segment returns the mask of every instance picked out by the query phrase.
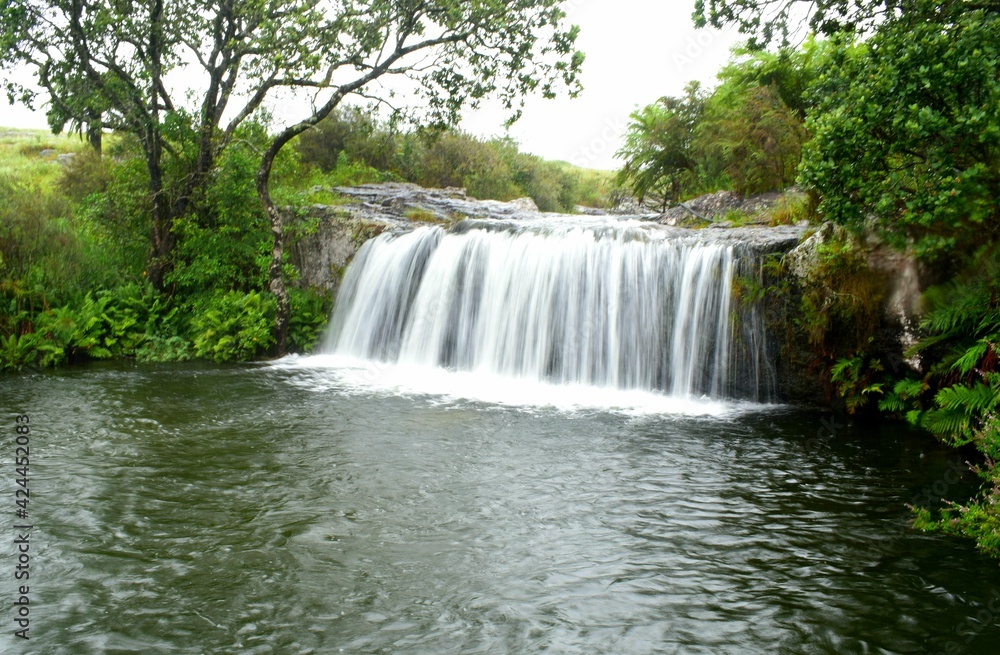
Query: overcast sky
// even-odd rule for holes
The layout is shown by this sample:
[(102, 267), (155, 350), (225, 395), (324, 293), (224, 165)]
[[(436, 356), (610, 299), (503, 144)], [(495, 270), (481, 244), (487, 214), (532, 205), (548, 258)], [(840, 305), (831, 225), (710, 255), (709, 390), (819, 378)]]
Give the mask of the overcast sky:
[[(584, 90), (577, 99), (545, 100), (537, 97), (528, 99), (523, 116), (508, 132), (525, 151), (591, 168), (615, 169), (620, 165), (612, 157), (618, 148), (631, 112), (665, 95), (679, 95), (688, 81), (699, 80), (710, 87), (714, 82), (715, 74), (728, 58), (730, 48), (740, 39), (734, 31), (696, 30), (690, 20), (694, 0), (569, 0), (565, 5), (569, 22), (582, 27), (577, 45), (586, 55), (582, 76)], [(502, 123), (508, 114), (498, 107), (485, 106), (478, 111), (468, 113), (461, 128), (483, 137), (504, 134)], [(0, 126), (46, 128), (44, 112), (32, 113), (21, 107), (11, 107), (0, 98)]]

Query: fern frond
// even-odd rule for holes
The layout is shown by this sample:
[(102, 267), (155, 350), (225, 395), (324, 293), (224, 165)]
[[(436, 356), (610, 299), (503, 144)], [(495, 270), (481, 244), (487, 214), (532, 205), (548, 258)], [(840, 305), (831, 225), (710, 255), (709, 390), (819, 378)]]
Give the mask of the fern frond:
[(924, 379), (907, 378), (902, 380), (897, 381), (893, 389), (893, 393), (899, 396), (903, 399), (917, 398), (925, 391), (930, 388)]
[(941, 409), (962, 411), (968, 417), (986, 412), (996, 407), (1000, 402), (996, 389), (982, 383), (978, 383), (971, 386), (961, 385), (955, 385), (940, 390), (934, 399)]
[(969, 443), (972, 438), (970, 426), (970, 418), (968, 414), (960, 409), (948, 408), (939, 408), (925, 411), (920, 420), (920, 424), (946, 441), (954, 445), (963, 445)]
[(985, 338), (978, 343), (965, 351), (965, 352), (952, 366), (952, 370), (958, 370), (964, 375), (966, 375), (975, 368), (987, 353), (991, 345)]

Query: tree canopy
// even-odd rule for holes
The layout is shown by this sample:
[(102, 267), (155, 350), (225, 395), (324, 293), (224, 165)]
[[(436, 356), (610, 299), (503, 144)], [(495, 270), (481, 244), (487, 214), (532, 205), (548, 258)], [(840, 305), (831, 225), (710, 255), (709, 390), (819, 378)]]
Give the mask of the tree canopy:
[(821, 212), (829, 219), (859, 230), (872, 223), (885, 238), (902, 247), (912, 246), (919, 257), (930, 260), (971, 254), (978, 246), (1000, 237), (997, 201), (1000, 192), (1000, 16), (986, 11), (969, 11), (943, 23), (927, 22), (918, 17), (902, 18), (879, 30), (860, 53), (842, 52), (836, 66), (831, 66), (819, 79), (815, 88), (818, 103), (807, 124), (814, 138), (807, 147), (801, 171), (802, 181), (819, 192)]
[(1000, 10), (1000, 2), (994, 0), (848, 0), (696, 0), (693, 18), (697, 26), (711, 25), (720, 28), (727, 25), (735, 25), (743, 35), (747, 33), (749, 48), (761, 49), (771, 45), (789, 46), (791, 36), (807, 27), (810, 32), (826, 36), (842, 34), (871, 34), (885, 24), (902, 16), (922, 15), (924, 19), (933, 21), (941, 12), (986, 11), (995, 13)]
[(625, 143), (617, 154), (627, 162), (618, 179), (630, 187), (640, 202), (649, 199), (660, 205), (663, 211), (671, 203), (680, 200), (682, 195), (697, 178), (697, 158), (694, 145), (694, 132), (704, 110), (704, 97), (697, 82), (687, 87), (685, 96), (681, 98), (665, 97), (633, 113), (625, 138)]

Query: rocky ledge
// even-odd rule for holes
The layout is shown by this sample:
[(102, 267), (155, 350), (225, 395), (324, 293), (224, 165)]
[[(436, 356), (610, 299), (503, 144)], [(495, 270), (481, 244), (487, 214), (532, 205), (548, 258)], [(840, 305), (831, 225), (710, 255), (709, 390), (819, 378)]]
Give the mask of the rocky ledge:
[(468, 218), (526, 218), (539, 214), (538, 208), (531, 198), (521, 198), (505, 202), (493, 200), (480, 200), (468, 197), (464, 188), (429, 189), (410, 183), (380, 183), (362, 185), (354, 187), (337, 187), (332, 189), (355, 202), (348, 206), (352, 212), (358, 212), (369, 220), (447, 223)]
[[(316, 230), (297, 240), (290, 248), (291, 256), (301, 273), (300, 284), (335, 294), (346, 266), (364, 241), (386, 231), (408, 230), (423, 224), (449, 225), (467, 218), (505, 220), (533, 220), (545, 217), (529, 197), (505, 202), (470, 198), (462, 188), (431, 189), (408, 183), (379, 183), (315, 190), (336, 192), (342, 201), (333, 205), (313, 205), (306, 208), (306, 216), (319, 221)], [(800, 242), (806, 231), (805, 225), (764, 228), (766, 219), (752, 220), (782, 200), (782, 194), (744, 198), (728, 192), (720, 192), (685, 202), (687, 209), (675, 208), (662, 215), (641, 213), (629, 214), (615, 213), (615, 218), (621, 220), (634, 219), (667, 225), (664, 229), (729, 228), (725, 230), (713, 230), (714, 237), (729, 237), (753, 244), (767, 252), (788, 251)], [(728, 215), (733, 209), (754, 215), (740, 227), (733, 227), (732, 223), (712, 219)], [(690, 218), (693, 212), (703, 217), (695, 220), (670, 220), (678, 209)], [(582, 219), (605, 213), (599, 210), (580, 212)]]
[(698, 197), (686, 202), (680, 203), (658, 216), (656, 220), (661, 224), (673, 226), (702, 226), (724, 228), (733, 226), (734, 222), (726, 219), (731, 216), (741, 217), (741, 224), (768, 225), (774, 221), (774, 211), (783, 206), (787, 207), (794, 203), (805, 201), (805, 195), (793, 189), (785, 192), (771, 192), (748, 196), (742, 196), (730, 191), (720, 191)]

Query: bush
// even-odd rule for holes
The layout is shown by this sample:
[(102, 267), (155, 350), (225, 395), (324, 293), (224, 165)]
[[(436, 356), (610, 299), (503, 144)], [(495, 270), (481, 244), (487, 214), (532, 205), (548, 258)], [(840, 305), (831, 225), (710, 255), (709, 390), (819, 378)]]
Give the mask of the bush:
[(732, 190), (741, 194), (754, 194), (783, 189), (794, 182), (806, 134), (800, 119), (783, 102), (774, 88), (758, 86), (748, 89), (737, 89), (734, 97), (727, 94), (721, 89), (715, 93), (707, 104), (706, 113), (696, 129), (695, 149), (699, 152), (702, 174), (710, 179), (721, 173), (726, 175)]
[(74, 202), (78, 202), (90, 194), (105, 191), (111, 180), (110, 164), (93, 149), (86, 149), (77, 153), (64, 164), (58, 183), (60, 190)]
[(297, 141), (296, 148), (303, 164), (316, 166), (324, 172), (329, 172), (341, 166), (341, 162), (362, 164), (366, 167), (386, 171), (393, 169), (397, 147), (397, 134), (386, 126), (379, 124), (373, 115), (356, 106), (336, 110), (314, 128), (303, 133)]
[(332, 307), (332, 300), (327, 294), (293, 287), (289, 289), (291, 306), (288, 336), (288, 347), (290, 352), (306, 353), (312, 351), (318, 342), (327, 323)]
[(196, 303), (191, 321), (191, 332), (195, 357), (209, 358), (217, 362), (246, 361), (264, 352), (274, 344), (273, 328), (275, 319), (276, 304), (273, 298), (254, 291), (247, 293), (231, 291), (225, 293), (208, 295)]
[(86, 196), (78, 206), (75, 213), (77, 225), (81, 232), (90, 235), (97, 248), (101, 251), (107, 269), (114, 272), (113, 278), (105, 281), (110, 284), (122, 279), (133, 282), (142, 280), (149, 250), (149, 218), (151, 211), (148, 188), (148, 175), (144, 162), (136, 158), (127, 158), (109, 168), (107, 184), (103, 190)]
[(264, 289), (267, 285), (272, 241), (270, 226), (260, 206), (255, 187), (255, 177), (259, 157), (252, 149), (238, 145), (227, 150), (220, 160), (206, 191), (205, 198), (187, 215), (175, 220), (173, 231), (177, 238), (174, 266), (165, 279), (175, 292), (185, 296), (198, 294), (210, 289), (247, 291)]

